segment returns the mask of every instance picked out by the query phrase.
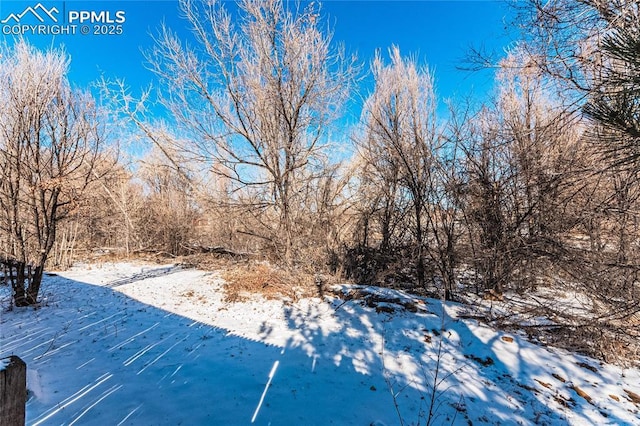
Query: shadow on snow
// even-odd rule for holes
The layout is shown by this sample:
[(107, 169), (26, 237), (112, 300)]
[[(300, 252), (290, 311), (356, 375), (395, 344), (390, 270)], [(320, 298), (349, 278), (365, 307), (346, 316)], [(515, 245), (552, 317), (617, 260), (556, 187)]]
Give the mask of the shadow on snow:
[[(437, 424), (548, 424), (562, 418), (563, 413), (549, 406), (543, 395), (530, 390), (536, 386), (530, 373), (540, 369), (541, 360), (532, 359), (531, 345), (518, 339), (508, 344), (486, 327), (453, 318), (438, 302), (426, 305), (425, 312), (385, 314), (352, 301), (341, 305), (325, 303), (300, 303), (283, 307), (290, 336), (285, 347), (272, 346), (139, 302), (107, 286), (97, 286), (54, 276), (45, 278), (45, 305), (39, 309), (25, 308), (2, 313), (0, 358), (14, 353), (27, 361), (30, 398), (27, 409), (27, 424), (143, 424), (148, 425), (323, 424), (400, 424), (399, 415), (405, 424), (425, 423), (433, 391), (433, 376), (439, 364), (441, 382), (437, 387), (433, 414)], [(275, 332), (273, 323), (265, 321), (260, 329), (264, 338)], [(586, 422), (585, 405), (577, 404), (572, 415)], [(623, 424), (623, 420), (609, 417), (607, 422)], [(442, 354), (438, 359), (437, 348), (441, 338)], [(133, 278), (120, 280), (128, 284)], [(482, 365), (490, 357), (491, 364)]]

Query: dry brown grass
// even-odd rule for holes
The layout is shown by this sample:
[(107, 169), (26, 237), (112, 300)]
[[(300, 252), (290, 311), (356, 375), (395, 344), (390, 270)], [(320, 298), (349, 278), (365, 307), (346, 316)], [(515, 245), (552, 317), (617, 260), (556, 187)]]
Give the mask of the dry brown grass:
[(637, 394), (627, 389), (623, 389), (626, 394), (627, 394), (630, 401), (639, 406), (640, 406), (640, 395)]
[(230, 302), (235, 302), (245, 300), (252, 294), (260, 294), (269, 299), (275, 299), (288, 298), (295, 301), (303, 297), (309, 297), (318, 295), (318, 288), (314, 275), (304, 272), (281, 269), (265, 263), (257, 263), (251, 262), (244, 265), (238, 265), (232, 268), (225, 268), (221, 277), (225, 280), (226, 300)]
[(143, 262), (160, 264), (172, 262), (181, 263), (185, 257), (181, 256), (174, 256), (166, 252), (146, 251), (135, 251), (128, 254), (122, 249), (98, 249), (91, 251), (79, 251), (74, 255), (73, 262), (83, 262), (99, 264), (104, 263), (131, 262)]

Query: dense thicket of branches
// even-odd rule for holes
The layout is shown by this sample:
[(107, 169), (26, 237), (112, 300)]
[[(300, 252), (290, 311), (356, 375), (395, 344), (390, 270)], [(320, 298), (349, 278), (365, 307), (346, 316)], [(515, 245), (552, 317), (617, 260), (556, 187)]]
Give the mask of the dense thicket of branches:
[(296, 253), (303, 248), (298, 237), (316, 225), (308, 220), (328, 209), (323, 200), (313, 197), (326, 186), (333, 167), (327, 157), (327, 137), (329, 128), (350, 91), (354, 68), (339, 49), (334, 48), (313, 3), (299, 10), (278, 0), (264, 1), (246, 0), (239, 3), (239, 16), (233, 18), (222, 2), (184, 0), (179, 3), (198, 43), (197, 47), (189, 47), (167, 28), (163, 28), (157, 38), (156, 46), (148, 55), (151, 68), (164, 82), (164, 90), (161, 100), (179, 128), (172, 138), (162, 140), (156, 136), (151, 137), (165, 152), (170, 152), (174, 163), (186, 160), (200, 163), (224, 185), (226, 201), (248, 215), (244, 233), (269, 244), (271, 254), (292, 265)]
[[(521, 22), (534, 29), (498, 63), (493, 99), (476, 108), (451, 103), (447, 114), (440, 114), (433, 74), (395, 46), (386, 55), (379, 52), (369, 67), (374, 84), (370, 92), (360, 94), (365, 99), (359, 125), (329, 139), (329, 129), (350, 95), (357, 69), (333, 43), (316, 5), (303, 9), (278, 0), (240, 2), (239, 11), (228, 12), (222, 3), (181, 0), (182, 9), (198, 42), (190, 47), (167, 28), (161, 30), (148, 57), (152, 69), (162, 80), (160, 101), (170, 122), (161, 124), (144, 115), (149, 92), (136, 102), (121, 83), (103, 85), (116, 106), (116, 113), (132, 122), (154, 149), (133, 167), (122, 165), (114, 172), (102, 175), (107, 163), (94, 165), (98, 132), (89, 100), (60, 83), (61, 89), (38, 109), (38, 128), (17, 129), (19, 108), (3, 105), (3, 223), (9, 236), (2, 241), (5, 255), (42, 266), (46, 256), (36, 261), (22, 254), (19, 243), (53, 249), (55, 262), (70, 262), (69, 249), (119, 251), (126, 255), (148, 251), (178, 256), (197, 252), (250, 253), (287, 267), (332, 271), (359, 282), (390, 285), (455, 299), (474, 292), (493, 299), (516, 293), (533, 304), (537, 297), (549, 291), (586, 296), (580, 316), (547, 303), (536, 307), (535, 315), (546, 315), (562, 322), (555, 331), (560, 336), (581, 335), (582, 349), (598, 352), (607, 342), (617, 342), (609, 348), (637, 350), (638, 316), (640, 312), (640, 21), (637, 3), (621, 0), (541, 1), (518, 2)], [(35, 237), (41, 224), (54, 216), (64, 236), (55, 241)], [(76, 194), (89, 184), (91, 202), (79, 205), (70, 217)], [(40, 212), (39, 205), (56, 196), (61, 200), (53, 211)], [(12, 135), (41, 135), (45, 143), (40, 149), (31, 150), (32, 139)], [(353, 148), (353, 157), (338, 154), (329, 141)], [(68, 152), (60, 160), (65, 167), (52, 166), (48, 153)], [(4, 83), (2, 97), (24, 99), (10, 94), (10, 89), (23, 86)], [(64, 143), (63, 148), (50, 150), (46, 144)], [(30, 195), (13, 203), (12, 194)], [(51, 78), (33, 71), (34, 79)]]
[(73, 90), (66, 79), (69, 59), (63, 51), (49, 50), (43, 54), (24, 42), (19, 42), (13, 46), (0, 45), (0, 171), (0, 256), (11, 266), (14, 303), (19, 306), (36, 304), (44, 266), (56, 240), (58, 224), (76, 210), (87, 185), (95, 178), (94, 167), (99, 159), (100, 147), (103, 140), (98, 111), (92, 98), (87, 94)]

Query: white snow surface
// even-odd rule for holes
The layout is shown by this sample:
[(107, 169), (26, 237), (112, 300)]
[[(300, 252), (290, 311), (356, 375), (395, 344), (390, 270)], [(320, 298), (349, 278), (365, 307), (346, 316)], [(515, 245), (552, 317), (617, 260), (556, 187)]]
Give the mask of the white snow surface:
[[(244, 302), (225, 303), (221, 275), (173, 265), (123, 264), (79, 265), (56, 276), (47, 276), (43, 283), (43, 302), (39, 308), (9, 308), (10, 288), (1, 287), (0, 358), (15, 354), (27, 362), (29, 397), (27, 405), (27, 425), (118, 425), (410, 425), (427, 423), (432, 399), (431, 424), (478, 425), (562, 425), (640, 425), (639, 407), (626, 392), (640, 394), (640, 370), (632, 368), (625, 369), (561, 350), (534, 345), (521, 336), (496, 331), (473, 320), (459, 319), (464, 307), (431, 299), (421, 299), (391, 290), (343, 285), (341, 291), (358, 291), (392, 299), (371, 308), (358, 299), (344, 300), (330, 296), (296, 301), (267, 300), (257, 295)], [(417, 312), (399, 309), (398, 301), (416, 306)]]

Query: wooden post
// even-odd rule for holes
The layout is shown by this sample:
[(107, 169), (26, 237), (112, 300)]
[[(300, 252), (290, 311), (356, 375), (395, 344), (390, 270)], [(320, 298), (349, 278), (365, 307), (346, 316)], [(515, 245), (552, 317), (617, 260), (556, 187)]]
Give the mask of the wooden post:
[(25, 407), (27, 394), (26, 381), (26, 364), (18, 357), (13, 355), (9, 357), (0, 359), (0, 426), (25, 426)]

